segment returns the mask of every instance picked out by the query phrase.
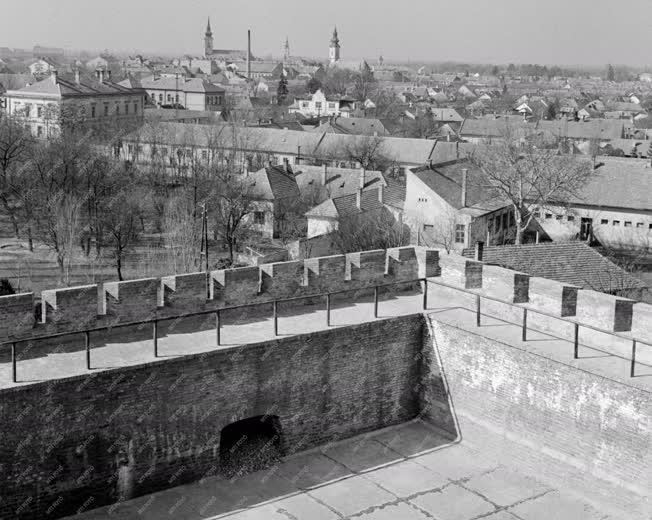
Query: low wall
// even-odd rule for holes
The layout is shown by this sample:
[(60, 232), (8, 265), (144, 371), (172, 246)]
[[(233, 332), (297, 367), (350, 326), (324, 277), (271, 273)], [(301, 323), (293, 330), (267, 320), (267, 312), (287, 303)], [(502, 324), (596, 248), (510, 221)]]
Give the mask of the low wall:
[[(521, 464), (531, 464), (534, 472), (557, 482), (565, 482), (575, 479), (574, 485), (595, 488), (597, 479), (635, 495), (652, 496), (648, 483), (652, 481), (652, 399), (649, 393), (560, 363), (440, 322), (432, 314), (426, 334), (432, 351), (441, 358), (462, 436), (483, 429), (490, 430), (505, 441), (526, 447), (529, 459)], [(467, 439), (483, 448), (488, 438), (482, 437)], [(542, 463), (545, 457), (557, 460), (559, 464)], [(432, 372), (438, 375), (440, 368), (436, 363)], [(576, 469), (571, 480), (568, 467)], [(435, 388), (434, 399), (440, 393)]]
[(418, 415), (421, 404), (419, 382), (422, 372), (423, 316), (417, 315), (374, 322), (180, 358), (0, 391), (0, 459), (2, 463), (0, 485), (0, 519), (33, 519), (56, 518), (74, 513), (85, 504), (90, 508), (193, 481), (219, 471), (220, 432), (227, 424), (250, 417), (268, 414), (279, 416), (286, 449), (290, 452), (410, 420)]

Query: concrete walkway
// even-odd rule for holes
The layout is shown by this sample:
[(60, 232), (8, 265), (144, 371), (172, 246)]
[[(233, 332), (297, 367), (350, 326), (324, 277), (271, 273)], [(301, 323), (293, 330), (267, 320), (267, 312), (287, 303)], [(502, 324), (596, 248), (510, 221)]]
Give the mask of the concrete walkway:
[(541, 482), (536, 475), (525, 473), (515, 464), (494, 458), (483, 449), (468, 442), (450, 441), (424, 422), (415, 421), (288, 457), (277, 466), (234, 480), (210, 477), (198, 482), (76, 515), (75, 520), (119, 519), (124, 520), (161, 520), (165, 519), (202, 520), (225, 518), (232, 520), (334, 520), (358, 518), (362, 520), (475, 520), (481, 518), (491, 520), (603, 520), (621, 518), (610, 516), (588, 501), (557, 486)]
[[(638, 351), (637, 377), (629, 378), (631, 342), (604, 334), (582, 329), (580, 359), (573, 359), (573, 343), (543, 333), (530, 331), (526, 342), (521, 341), (521, 326), (483, 315), (481, 331), (475, 326), (475, 296), (437, 285), (434, 278), (428, 290), (428, 313), (436, 314), (437, 319), (470, 331), (474, 331), (512, 346), (648, 391), (652, 391), (652, 347), (641, 344)], [(217, 347), (213, 316), (163, 322), (159, 326), (159, 360), (273, 339), (273, 321), (270, 313), (268, 317), (254, 316), (234, 322), (226, 320), (221, 333), (221, 347)], [(83, 335), (78, 334), (60, 338), (55, 342), (20, 343), (18, 347), (17, 383), (11, 382), (11, 362), (8, 348), (0, 354), (0, 388), (4, 388), (87, 374)], [(91, 371), (106, 370), (156, 361), (151, 338), (151, 324), (137, 327), (115, 329), (108, 333), (96, 333), (91, 336)], [(325, 305), (305, 305), (288, 309), (288, 305), (281, 303), (279, 307), (279, 333), (281, 337), (327, 329)], [(335, 303), (331, 313), (331, 326), (345, 326), (373, 320), (373, 300), (369, 298), (353, 302)], [(412, 292), (396, 294), (382, 298), (379, 307), (379, 319), (422, 312), (423, 295)], [(485, 311), (495, 316), (502, 314), (500, 309), (492, 309), (487, 305)]]

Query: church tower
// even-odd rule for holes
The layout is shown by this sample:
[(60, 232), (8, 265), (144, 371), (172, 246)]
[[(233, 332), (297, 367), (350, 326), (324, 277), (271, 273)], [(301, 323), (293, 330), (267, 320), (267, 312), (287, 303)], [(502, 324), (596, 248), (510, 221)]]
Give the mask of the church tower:
[(290, 60), (290, 49), (289, 40), (287, 36), (286, 39), (284, 47), (284, 61), (287, 62)]
[(213, 52), (213, 46), (214, 44), (212, 32), (210, 24), (210, 18), (208, 18), (208, 22), (207, 24), (206, 31), (204, 39), (204, 51), (205, 57), (210, 57)]
[(340, 42), (338, 36), (337, 29), (335, 26), (333, 33), (330, 44), (329, 53), (329, 61), (332, 66), (340, 60)]

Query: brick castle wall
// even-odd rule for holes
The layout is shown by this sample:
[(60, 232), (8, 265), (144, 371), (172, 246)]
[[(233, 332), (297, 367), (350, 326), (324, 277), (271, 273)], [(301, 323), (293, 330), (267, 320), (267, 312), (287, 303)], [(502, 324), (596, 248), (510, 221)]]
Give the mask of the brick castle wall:
[(249, 417), (269, 414), (279, 416), (287, 450), (291, 452), (409, 420), (420, 412), (419, 386), (414, 383), (420, 379), (423, 317), (410, 316), (298, 336), (94, 374), (0, 391), (0, 454), (2, 478), (0, 482), (0, 519), (32, 519), (55, 518), (104, 504), (197, 480), (218, 471), (220, 432), (227, 424)]

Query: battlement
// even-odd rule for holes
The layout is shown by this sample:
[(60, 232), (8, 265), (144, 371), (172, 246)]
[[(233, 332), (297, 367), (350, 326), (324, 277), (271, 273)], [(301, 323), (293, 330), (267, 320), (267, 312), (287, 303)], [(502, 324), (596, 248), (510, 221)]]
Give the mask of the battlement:
[(79, 332), (89, 329), (182, 316), (188, 314), (297, 298), (359, 290), (382, 285), (436, 278), (449, 285), (470, 291), (510, 304), (527, 305), (530, 309), (610, 332), (629, 333), (639, 339), (652, 338), (652, 306), (623, 298), (580, 288), (486, 264), (435, 249), (409, 246), (384, 250), (367, 251), (255, 266), (117, 282), (49, 290), (41, 293), (41, 313), (35, 312), (35, 294), (27, 293), (0, 297), (0, 314), (3, 318), (0, 330), (0, 342), (12, 342), (56, 333)]

